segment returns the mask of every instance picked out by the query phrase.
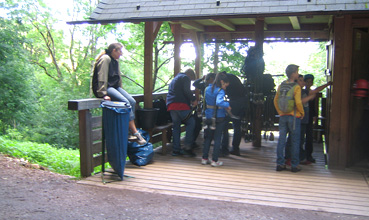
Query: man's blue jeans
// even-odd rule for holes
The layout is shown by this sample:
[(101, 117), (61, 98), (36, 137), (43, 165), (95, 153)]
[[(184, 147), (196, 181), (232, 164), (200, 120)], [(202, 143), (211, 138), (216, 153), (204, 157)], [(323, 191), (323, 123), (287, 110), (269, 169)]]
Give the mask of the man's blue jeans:
[[(180, 144), (180, 140), (181, 128), (182, 120), (192, 111), (190, 110), (171, 110), (170, 112), (172, 120), (173, 126), (173, 151), (178, 153), (181, 149)], [(186, 150), (190, 150), (194, 141), (194, 136), (195, 121), (194, 117), (190, 117), (185, 123), (186, 127), (186, 134), (184, 144), (185, 145), (184, 149)]]
[[(306, 128), (307, 124), (305, 124), (301, 123), (300, 141), (300, 148), (299, 153), (300, 161), (302, 161), (306, 159), (306, 153), (304, 147), (305, 140)], [(289, 134), (288, 136), (285, 151), (285, 159), (291, 159), (291, 137)]]
[(299, 160), (300, 135), (301, 131), (301, 120), (300, 118), (296, 118), (293, 116), (288, 115), (284, 116), (280, 116), (279, 121), (279, 138), (277, 148), (277, 165), (285, 165), (285, 160), (284, 155), (286, 144), (286, 138), (288, 131), (291, 136), (291, 166), (293, 167), (297, 167), (300, 161)]
[(213, 161), (218, 161), (218, 159), (220, 151), (222, 135), (224, 128), (225, 124), (226, 126), (226, 121), (224, 120), (221, 122), (217, 122), (216, 124), (216, 128), (215, 130), (211, 130), (210, 128), (205, 129), (206, 134), (205, 137), (203, 149), (203, 154), (202, 158), (204, 159), (208, 159), (211, 142), (214, 138), (214, 146), (212, 158)]

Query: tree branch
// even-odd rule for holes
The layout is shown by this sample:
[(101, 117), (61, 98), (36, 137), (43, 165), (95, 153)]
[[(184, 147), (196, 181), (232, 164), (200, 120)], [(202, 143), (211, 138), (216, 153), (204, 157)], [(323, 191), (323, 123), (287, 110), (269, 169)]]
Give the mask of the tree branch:
[(121, 75), (131, 81), (135, 84), (141, 88), (145, 88), (144, 87), (128, 76), (126, 75)]

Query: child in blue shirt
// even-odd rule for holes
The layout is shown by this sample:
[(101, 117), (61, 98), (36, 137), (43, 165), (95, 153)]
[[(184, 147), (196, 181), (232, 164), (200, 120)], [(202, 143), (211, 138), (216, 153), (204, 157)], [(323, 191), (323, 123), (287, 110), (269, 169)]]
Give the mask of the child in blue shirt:
[[(225, 90), (229, 84), (229, 81), (226, 74), (223, 72), (216, 74), (215, 80), (213, 84), (209, 84), (205, 91), (205, 115), (206, 121), (205, 138), (201, 163), (205, 165), (209, 163), (214, 167), (223, 165), (224, 162), (218, 161), (221, 143), (222, 132), (226, 123), (225, 117), (227, 111), (231, 110), (229, 102), (225, 101)], [(210, 144), (214, 138), (214, 146), (212, 158), (211, 163), (208, 158), (209, 154)]]

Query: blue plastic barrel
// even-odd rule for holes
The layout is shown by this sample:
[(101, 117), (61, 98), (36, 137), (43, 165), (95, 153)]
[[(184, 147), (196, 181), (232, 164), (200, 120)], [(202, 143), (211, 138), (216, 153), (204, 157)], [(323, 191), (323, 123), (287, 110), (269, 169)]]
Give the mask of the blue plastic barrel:
[(108, 101), (104, 101), (100, 104), (103, 110), (103, 126), (106, 146), (108, 161), (113, 169), (123, 181), (124, 170), (126, 161), (127, 154), (128, 134), (129, 114), (131, 110), (131, 107), (129, 103), (122, 102)]

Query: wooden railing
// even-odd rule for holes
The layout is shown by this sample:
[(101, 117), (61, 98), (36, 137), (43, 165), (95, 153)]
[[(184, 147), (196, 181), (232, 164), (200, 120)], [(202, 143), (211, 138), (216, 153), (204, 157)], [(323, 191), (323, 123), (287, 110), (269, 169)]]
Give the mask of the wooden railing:
[[(94, 167), (101, 165), (102, 161), (102, 116), (93, 116), (91, 111), (94, 109), (99, 108), (102, 100), (97, 98), (73, 100), (68, 101), (68, 110), (73, 110), (78, 111), (79, 125), (79, 141), (81, 176), (84, 177), (90, 176), (94, 169)], [(162, 153), (166, 154), (166, 145), (170, 140), (172, 127), (170, 123), (166, 125), (156, 127), (149, 131), (150, 135), (150, 142), (154, 144), (155, 143), (162, 142)], [(144, 99), (144, 95), (133, 95), (136, 101), (136, 110), (140, 104)], [(154, 100), (160, 97), (166, 98), (167, 93), (156, 93), (152, 95)]]

